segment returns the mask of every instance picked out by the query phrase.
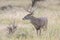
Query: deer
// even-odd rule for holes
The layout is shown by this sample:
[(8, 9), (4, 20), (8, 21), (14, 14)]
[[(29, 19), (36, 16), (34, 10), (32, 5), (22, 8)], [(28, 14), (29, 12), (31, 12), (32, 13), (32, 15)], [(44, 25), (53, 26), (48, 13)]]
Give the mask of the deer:
[(38, 32), (40, 29), (40, 36), (41, 34), (41, 29), (47, 30), (47, 27), (48, 21), (47, 17), (43, 17), (37, 18), (33, 16), (33, 12), (29, 13), (31, 14), (27, 14), (24, 18), (21, 19), (25, 20), (29, 20), (34, 27), (35, 27), (37, 34), (38, 36)]

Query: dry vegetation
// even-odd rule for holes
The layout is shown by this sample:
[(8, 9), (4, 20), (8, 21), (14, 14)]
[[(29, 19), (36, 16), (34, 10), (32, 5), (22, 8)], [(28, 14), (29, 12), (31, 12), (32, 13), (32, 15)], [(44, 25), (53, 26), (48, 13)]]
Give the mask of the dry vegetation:
[[(21, 19), (26, 15), (29, 14), (26, 10), (23, 9), (23, 7), (26, 8), (30, 7), (28, 6), (31, 5), (31, 0), (0, 0), (0, 7), (4, 6), (5, 4), (5, 6), (10, 5), (14, 6), (13, 7), (12, 9), (2, 10), (0, 10), (0, 40), (60, 40), (60, 4), (59, 6), (60, 2), (59, 4), (60, 1), (58, 0), (47, 0), (43, 2), (40, 3), (39, 6), (40, 4), (39, 8), (36, 9), (34, 13), (35, 18), (36, 17), (39, 17), (44, 16), (48, 18), (48, 26), (47, 31), (43, 31), (42, 29), (42, 34), (39, 36), (37, 36), (36, 32), (34, 31), (36, 31), (32, 24), (28, 21), (25, 21)], [(7, 28), (11, 22), (13, 22), (15, 20), (17, 27), (17, 29), (15, 33), (9, 35), (8, 32)]]

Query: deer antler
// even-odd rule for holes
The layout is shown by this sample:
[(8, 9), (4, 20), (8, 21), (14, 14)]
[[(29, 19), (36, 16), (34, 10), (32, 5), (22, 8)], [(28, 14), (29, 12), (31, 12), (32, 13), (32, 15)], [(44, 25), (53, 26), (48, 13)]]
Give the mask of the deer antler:
[(24, 10), (25, 10), (30, 13), (33, 14), (33, 12), (37, 9), (37, 5), (36, 7), (31, 7), (29, 10), (24, 8)]

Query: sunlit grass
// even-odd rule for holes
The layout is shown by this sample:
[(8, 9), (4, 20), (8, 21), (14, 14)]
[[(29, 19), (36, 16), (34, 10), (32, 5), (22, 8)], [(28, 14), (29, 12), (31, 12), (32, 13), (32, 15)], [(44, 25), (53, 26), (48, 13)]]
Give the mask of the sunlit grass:
[[(59, 21), (60, 20), (59, 18), (59, 16), (54, 19), (53, 19), (54, 17), (52, 16), (51, 19), (49, 17), (50, 15), (49, 14), (48, 19), (50, 19), (48, 25), (47, 31), (42, 31), (42, 35), (39, 36), (37, 36), (37, 34), (35, 33), (35, 29), (29, 27), (32, 27), (32, 25), (30, 25), (28, 26), (29, 28), (23, 28), (22, 26), (20, 28), (17, 29), (17, 31), (13, 34), (11, 35), (8, 34), (8, 36), (4, 34), (5, 32), (3, 33), (2, 31), (0, 34), (2, 34), (2, 35), (0, 35), (0, 38), (1, 40), (5, 40), (6, 39), (6, 40), (59, 40), (60, 39), (60, 36), (59, 36), (60, 35), (59, 33), (60, 33), (60, 27), (59, 28), (60, 24), (59, 24), (60, 22)], [(6, 19), (5, 17), (4, 19), (0, 19), (0, 24), (8, 24), (15, 20), (12, 20), (8, 18)], [(26, 20), (24, 21), (24, 20), (15, 19), (16, 24), (22, 23), (24, 27), (24, 23), (26, 25), (30, 24), (30, 22)], [(37, 15), (44, 15), (44, 13), (43, 14), (40, 13), (40, 14), (39, 13), (34, 14), (35, 17), (40, 17), (40, 16), (37, 16)], [(53, 13), (51, 13), (53, 15)], [(38, 14), (36, 15), (36, 14)], [(53, 21), (55, 21), (53, 22)], [(3, 39), (3, 38), (5, 38)], [(55, 15), (55, 14), (54, 14)], [(35, 15), (36, 15), (36, 16)], [(52, 22), (51, 21), (52, 21)], [(3, 34), (2, 33), (3, 33)], [(4, 34), (4, 35), (3, 34)], [(2, 35), (3, 35), (3, 36)], [(9, 37), (8, 37), (9, 36)]]

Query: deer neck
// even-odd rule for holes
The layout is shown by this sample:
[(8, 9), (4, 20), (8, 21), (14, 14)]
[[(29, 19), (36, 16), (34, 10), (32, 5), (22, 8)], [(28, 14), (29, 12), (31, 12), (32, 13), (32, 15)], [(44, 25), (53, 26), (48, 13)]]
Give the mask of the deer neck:
[(31, 21), (35, 20), (36, 18), (33, 16), (32, 16), (28, 19)]

